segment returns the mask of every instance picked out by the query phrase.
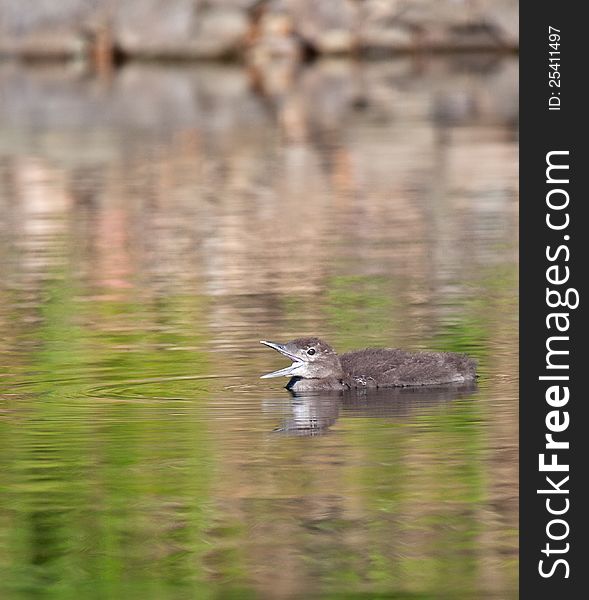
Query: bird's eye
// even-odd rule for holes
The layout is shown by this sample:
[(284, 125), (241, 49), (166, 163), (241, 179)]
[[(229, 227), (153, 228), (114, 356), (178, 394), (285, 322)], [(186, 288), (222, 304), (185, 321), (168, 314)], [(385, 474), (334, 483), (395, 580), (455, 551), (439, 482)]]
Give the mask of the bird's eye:
[(315, 354), (316, 352), (314, 348), (310, 348), (307, 350), (307, 354), (311, 356)]

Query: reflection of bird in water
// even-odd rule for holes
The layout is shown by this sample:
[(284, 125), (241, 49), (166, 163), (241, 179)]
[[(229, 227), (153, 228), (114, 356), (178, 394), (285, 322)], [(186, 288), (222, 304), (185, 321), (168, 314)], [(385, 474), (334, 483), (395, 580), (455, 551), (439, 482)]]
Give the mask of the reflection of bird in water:
[(293, 398), (291, 407), (292, 409), (292, 416), (284, 421), (275, 431), (295, 435), (310, 436), (322, 434), (332, 425), (337, 421), (339, 414), (341, 402), (341, 395), (337, 393), (325, 393), (320, 395), (306, 396), (297, 396)]
[(413, 387), (359, 390), (344, 394), (329, 392), (294, 396), (291, 404), (292, 414), (275, 431), (290, 435), (305, 436), (323, 435), (340, 417), (376, 418), (396, 421), (409, 418), (416, 412), (434, 408), (457, 399), (471, 395), (476, 392), (477, 387), (474, 382), (459, 384), (452, 384), (441, 386)]
[(398, 349), (379, 349), (371, 348), (346, 353), (339, 356), (332, 347), (317, 337), (295, 339), (285, 344), (264, 341), (260, 342), (274, 349), (293, 361), (291, 366), (263, 375), (262, 378), (285, 376), (292, 377), (286, 387), (293, 393), (315, 391), (387, 388), (413, 386), (423, 386), (471, 382), (476, 380), (476, 362), (463, 354), (448, 352), (410, 352)]

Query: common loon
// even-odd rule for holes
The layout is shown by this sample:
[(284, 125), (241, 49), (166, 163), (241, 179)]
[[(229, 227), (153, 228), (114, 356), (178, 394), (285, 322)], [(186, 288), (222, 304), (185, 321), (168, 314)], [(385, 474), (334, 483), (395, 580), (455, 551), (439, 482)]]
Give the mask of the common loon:
[(265, 345), (276, 350), (293, 361), (291, 366), (264, 375), (260, 378), (268, 378), (284, 376), (292, 377), (285, 388), (293, 392), (357, 389), (432, 385), (467, 382), (476, 380), (476, 362), (464, 354), (448, 352), (410, 352), (399, 349), (389, 349), (369, 348), (338, 355), (334, 349), (324, 341), (316, 337), (297, 338), (285, 344), (266, 341), (260, 341)]

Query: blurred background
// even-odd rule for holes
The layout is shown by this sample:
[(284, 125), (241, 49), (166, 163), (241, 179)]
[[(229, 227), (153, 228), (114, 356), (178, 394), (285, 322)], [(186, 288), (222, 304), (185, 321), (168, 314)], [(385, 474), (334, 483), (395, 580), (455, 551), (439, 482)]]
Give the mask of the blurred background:
[[(247, 0), (0, 0), (0, 596), (4, 599), (384, 598), (423, 599), (517, 598), (518, 507), (517, 138), (518, 114), (517, 3), (510, 0), (293, 0), (252, 2)], [(303, 335), (320, 335), (340, 351), (376, 345), (461, 351), (478, 358), (480, 377), (477, 389), (390, 390), (364, 396), (291, 398), (280, 379), (259, 381), (259, 375), (287, 365), (258, 340), (284, 341)]]

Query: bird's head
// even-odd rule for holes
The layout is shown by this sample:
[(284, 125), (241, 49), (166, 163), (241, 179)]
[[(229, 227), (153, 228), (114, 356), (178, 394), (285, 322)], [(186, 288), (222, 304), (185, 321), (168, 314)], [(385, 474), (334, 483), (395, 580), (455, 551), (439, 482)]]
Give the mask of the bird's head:
[(284, 344), (267, 341), (261, 341), (262, 344), (274, 349), (293, 361), (290, 366), (264, 375), (260, 378), (270, 378), (283, 376), (310, 379), (341, 378), (343, 373), (338, 355), (332, 347), (321, 339), (314, 337), (296, 339)]

